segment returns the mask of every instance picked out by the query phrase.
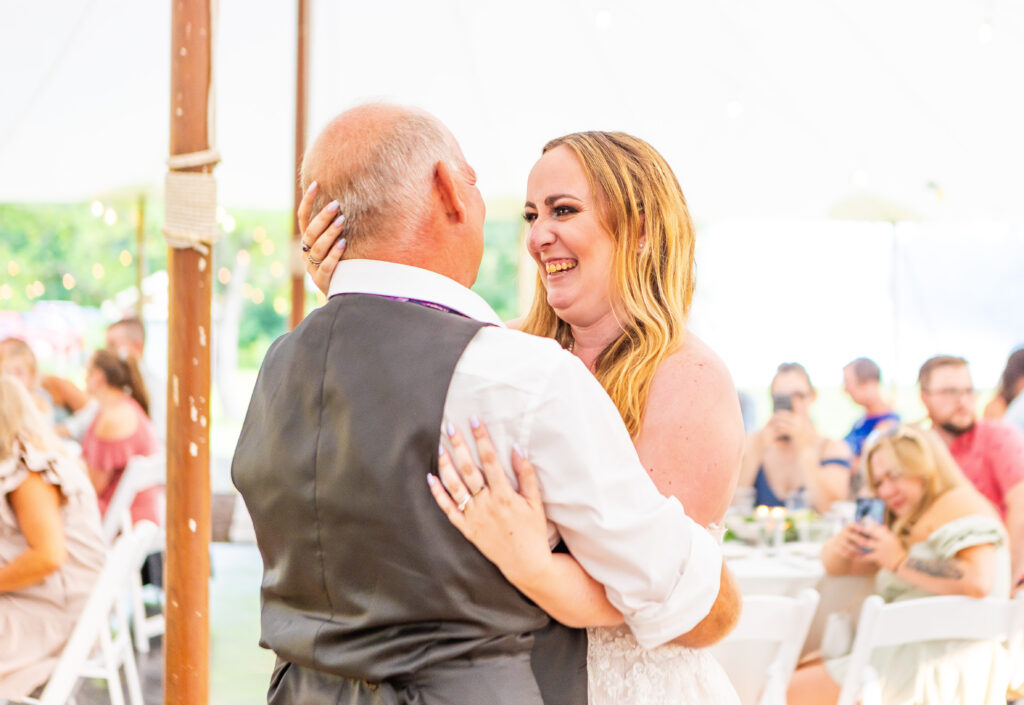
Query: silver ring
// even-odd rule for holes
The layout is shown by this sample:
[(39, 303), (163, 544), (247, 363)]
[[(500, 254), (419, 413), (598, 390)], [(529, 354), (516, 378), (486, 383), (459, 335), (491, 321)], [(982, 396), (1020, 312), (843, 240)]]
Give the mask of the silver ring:
[(313, 259), (312, 255), (308, 253), (306, 258), (310, 264), (311, 264), (315, 267), (319, 267), (322, 263), (322, 260), (318, 261)]
[(470, 502), (473, 498), (471, 494), (467, 494), (463, 500), (457, 505), (458, 511), (463, 512), (465, 508)]

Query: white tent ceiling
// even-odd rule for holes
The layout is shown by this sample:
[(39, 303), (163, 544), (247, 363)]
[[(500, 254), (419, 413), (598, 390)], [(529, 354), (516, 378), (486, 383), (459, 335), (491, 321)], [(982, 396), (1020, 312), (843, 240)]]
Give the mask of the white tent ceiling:
[[(624, 129), (650, 140), (673, 164), (699, 222), (735, 217), (810, 218), (826, 216), (841, 202), (868, 197), (928, 218), (1024, 220), (1024, 4), (1007, 0), (704, 0), (697, 2), (600, 0), (495, 2), (479, 0), (353, 3), (312, 0), (311, 130), (357, 100), (381, 98), (424, 106), (449, 123), (480, 175), (487, 197), (520, 200), (526, 174), (546, 139), (579, 129)], [(123, 0), (65, 0), (59, 3), (0, 3), (0, 201), (86, 200), (109, 189), (161, 182), (167, 148), (170, 3)], [(217, 174), (225, 206), (287, 207), (290, 203), (295, 18), (293, 3), (264, 0), (221, 0), (217, 48), (217, 142), (224, 157)]]

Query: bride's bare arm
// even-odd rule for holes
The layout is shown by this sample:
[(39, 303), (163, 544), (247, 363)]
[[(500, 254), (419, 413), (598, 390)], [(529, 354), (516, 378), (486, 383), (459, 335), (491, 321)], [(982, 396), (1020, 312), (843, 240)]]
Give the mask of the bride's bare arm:
[(508, 580), (556, 620), (570, 627), (610, 626), (622, 623), (622, 615), (607, 601), (604, 586), (592, 578), (571, 555), (551, 552), (547, 538), (547, 524), (538, 486), (532, 465), (519, 451), (513, 453), (512, 464), (519, 481), (519, 492), (512, 488), (483, 425), (473, 421), (473, 431), (483, 470), (477, 468), (461, 434), (450, 425), (445, 429), (451, 441), (454, 460), (443, 448), (439, 448), (439, 480), (432, 475), (427, 477), (434, 498), (454, 526), (500, 569)]

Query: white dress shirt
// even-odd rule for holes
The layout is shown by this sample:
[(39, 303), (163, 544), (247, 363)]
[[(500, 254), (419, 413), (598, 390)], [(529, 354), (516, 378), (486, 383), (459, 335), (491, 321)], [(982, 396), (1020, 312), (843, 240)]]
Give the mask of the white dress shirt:
[(515, 487), (510, 461), (512, 444), (517, 442), (535, 467), (548, 521), (550, 545), (555, 546), (561, 538), (586, 571), (605, 586), (608, 599), (621, 613), (641, 645), (651, 649), (689, 631), (709, 613), (719, 591), (722, 556), (716, 541), (700, 526), (687, 516), (678, 500), (660, 495), (643, 467), (615, 406), (586, 366), (554, 341), (505, 328), (495, 312), (481, 297), (447, 277), (419, 268), (381, 261), (352, 259), (340, 262), (333, 276), (328, 294), (363, 293), (433, 302), (494, 326), (482, 328), (465, 350), (456, 367), (446, 398), (444, 415), (470, 439), (469, 419), (474, 414), (485, 423), (500, 457), (509, 458), (505, 470)]

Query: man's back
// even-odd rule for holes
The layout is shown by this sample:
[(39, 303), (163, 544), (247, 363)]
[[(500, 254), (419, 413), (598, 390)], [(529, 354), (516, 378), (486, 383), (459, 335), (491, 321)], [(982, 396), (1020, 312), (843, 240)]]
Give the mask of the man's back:
[[(433, 684), (445, 679), (437, 674), (453, 663), (474, 661), (473, 680), (486, 682), (481, 664), (490, 662), (503, 673), (487, 687), (499, 687), (505, 679), (519, 683), (505, 695), (479, 694), (489, 702), (540, 703), (529, 665), (530, 633), (546, 625), (550, 619), (505, 581), (498, 570), (459, 535), (433, 503), (424, 477), (436, 469), (437, 445), (445, 397), (455, 364), (482, 324), (468, 318), (382, 297), (348, 295), (335, 297), (268, 351), (237, 448), (232, 474), (251, 512), (265, 565), (263, 588), (263, 642), (287, 662), (316, 672), (358, 681), (387, 684), (395, 689), (414, 688), (434, 670)], [(471, 698), (472, 683), (448, 684)]]

